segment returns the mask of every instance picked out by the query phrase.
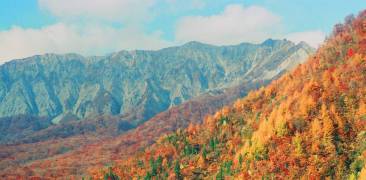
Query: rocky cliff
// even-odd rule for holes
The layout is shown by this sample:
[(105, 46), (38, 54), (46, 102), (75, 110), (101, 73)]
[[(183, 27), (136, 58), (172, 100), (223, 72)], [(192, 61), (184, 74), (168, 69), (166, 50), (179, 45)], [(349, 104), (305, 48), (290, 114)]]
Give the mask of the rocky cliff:
[(50, 118), (54, 124), (66, 121), (101, 115), (128, 115), (133, 124), (138, 124), (167, 109), (172, 106), (180, 104), (193, 97), (218, 89), (229, 87), (249, 79), (270, 79), (286, 69), (298, 64), (314, 50), (304, 43), (296, 44), (286, 40), (273, 40), (269, 39), (260, 44), (243, 43), (235, 46), (216, 46), (195, 42), (191, 42), (179, 47), (173, 47), (155, 51), (122, 51), (105, 56), (97, 57), (85, 57), (75, 54), (58, 55), (50, 54), (35, 56), (20, 60), (14, 60), (0, 66), (0, 117), (9, 117), (17, 115), (29, 115)]

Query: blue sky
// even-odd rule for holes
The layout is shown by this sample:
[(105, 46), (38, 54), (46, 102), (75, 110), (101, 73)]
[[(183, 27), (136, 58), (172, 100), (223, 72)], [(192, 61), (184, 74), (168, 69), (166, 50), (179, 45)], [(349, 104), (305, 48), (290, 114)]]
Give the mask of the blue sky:
[(258, 43), (268, 38), (286, 38), (295, 42), (304, 41), (314, 46), (318, 46), (324, 38), (331, 30), (334, 24), (342, 22), (345, 16), (352, 13), (356, 14), (366, 6), (366, 0), (0, 0), (0, 53), (0, 63), (15, 58), (21, 58), (37, 54), (50, 53), (61, 53), (74, 52), (86, 55), (100, 55), (124, 49), (157, 49), (174, 45), (178, 45), (193, 40), (220, 45), (248, 42)]

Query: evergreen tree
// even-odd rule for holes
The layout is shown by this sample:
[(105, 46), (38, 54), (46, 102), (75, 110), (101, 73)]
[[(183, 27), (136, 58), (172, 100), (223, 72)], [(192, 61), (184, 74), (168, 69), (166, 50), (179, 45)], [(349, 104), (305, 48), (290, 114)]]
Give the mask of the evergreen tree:
[(120, 180), (119, 176), (118, 176), (115, 174), (113, 172), (111, 167), (109, 167), (108, 174), (107, 172), (104, 176), (104, 180)]
[(243, 162), (243, 158), (242, 154), (239, 154), (239, 162), (241, 168)]
[(224, 180), (224, 172), (222, 167), (220, 167), (220, 169), (217, 175), (216, 176), (216, 180)]
[(202, 153), (203, 158), (206, 159), (207, 159), (207, 154), (206, 147), (204, 147)]
[(174, 166), (174, 171), (175, 175), (178, 180), (182, 180), (183, 178), (183, 177), (180, 170), (180, 165), (179, 161), (176, 161), (175, 168)]
[(155, 161), (153, 157), (151, 157), (150, 162), (151, 172), (151, 176), (156, 176), (157, 174), (157, 167)]
[(157, 169), (157, 170), (161, 170), (162, 168), (162, 162), (163, 160), (161, 156), (159, 155), (155, 163), (157, 165), (155, 165)]
[(151, 180), (152, 179), (151, 172), (150, 174), (149, 170), (144, 178), (144, 180)]
[(216, 142), (214, 138), (211, 138), (209, 142), (210, 147), (212, 151), (215, 151), (216, 149)]

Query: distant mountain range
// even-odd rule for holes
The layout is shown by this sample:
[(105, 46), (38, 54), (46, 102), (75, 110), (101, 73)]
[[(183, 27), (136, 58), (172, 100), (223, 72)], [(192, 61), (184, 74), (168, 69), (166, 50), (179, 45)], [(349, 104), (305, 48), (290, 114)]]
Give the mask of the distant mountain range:
[[(21, 134), (23, 129), (27, 129), (27, 133), (19, 136), (10, 135), (4, 131), (0, 136), (0, 141), (6, 142), (14, 137), (18, 138), (48, 127), (54, 124), (62, 124), (70, 121), (81, 120), (99, 116), (119, 116), (121, 121), (127, 122), (127, 128), (134, 127), (159, 113), (199, 95), (206, 93), (214, 95), (217, 90), (237, 85), (245, 81), (260, 80), (269, 80), (285, 70), (295, 66), (300, 63), (315, 50), (304, 43), (295, 44), (286, 40), (275, 40), (269, 39), (260, 44), (244, 43), (232, 46), (217, 46), (194, 42), (190, 42), (181, 46), (168, 48), (156, 51), (122, 51), (105, 56), (93, 57), (85, 57), (75, 54), (58, 55), (54, 54), (39, 55), (19, 60), (14, 60), (0, 66), (0, 116), (2, 120), (0, 129), (8, 129), (13, 126)], [(43, 119), (42, 122), (29, 119), (26, 124), (19, 126), (16, 120), (18, 116), (30, 116)], [(36, 126), (30, 122), (37, 121)]]

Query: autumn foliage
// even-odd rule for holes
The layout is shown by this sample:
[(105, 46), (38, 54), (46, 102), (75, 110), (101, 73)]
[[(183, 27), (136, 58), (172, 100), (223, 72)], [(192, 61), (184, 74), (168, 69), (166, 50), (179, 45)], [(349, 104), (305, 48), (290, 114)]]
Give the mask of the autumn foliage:
[[(113, 167), (111, 171), (122, 178), (147, 179), (201, 179), (205, 178), (228, 179), (236, 178), (247, 179), (322, 179), (326, 178), (337, 179), (349, 179), (365, 178), (366, 172), (366, 38), (366, 11), (362, 11), (357, 17), (348, 16), (343, 24), (336, 25), (333, 33), (311, 58), (304, 64), (299, 66), (293, 71), (284, 75), (266, 87), (249, 93), (247, 97), (237, 100), (233, 106), (223, 108), (212, 116), (206, 117), (204, 123), (200, 125), (192, 124), (185, 130), (178, 130), (174, 133), (161, 137), (155, 144), (125, 161)], [(94, 169), (90, 173), (95, 179), (101, 179), (109, 170)]]

